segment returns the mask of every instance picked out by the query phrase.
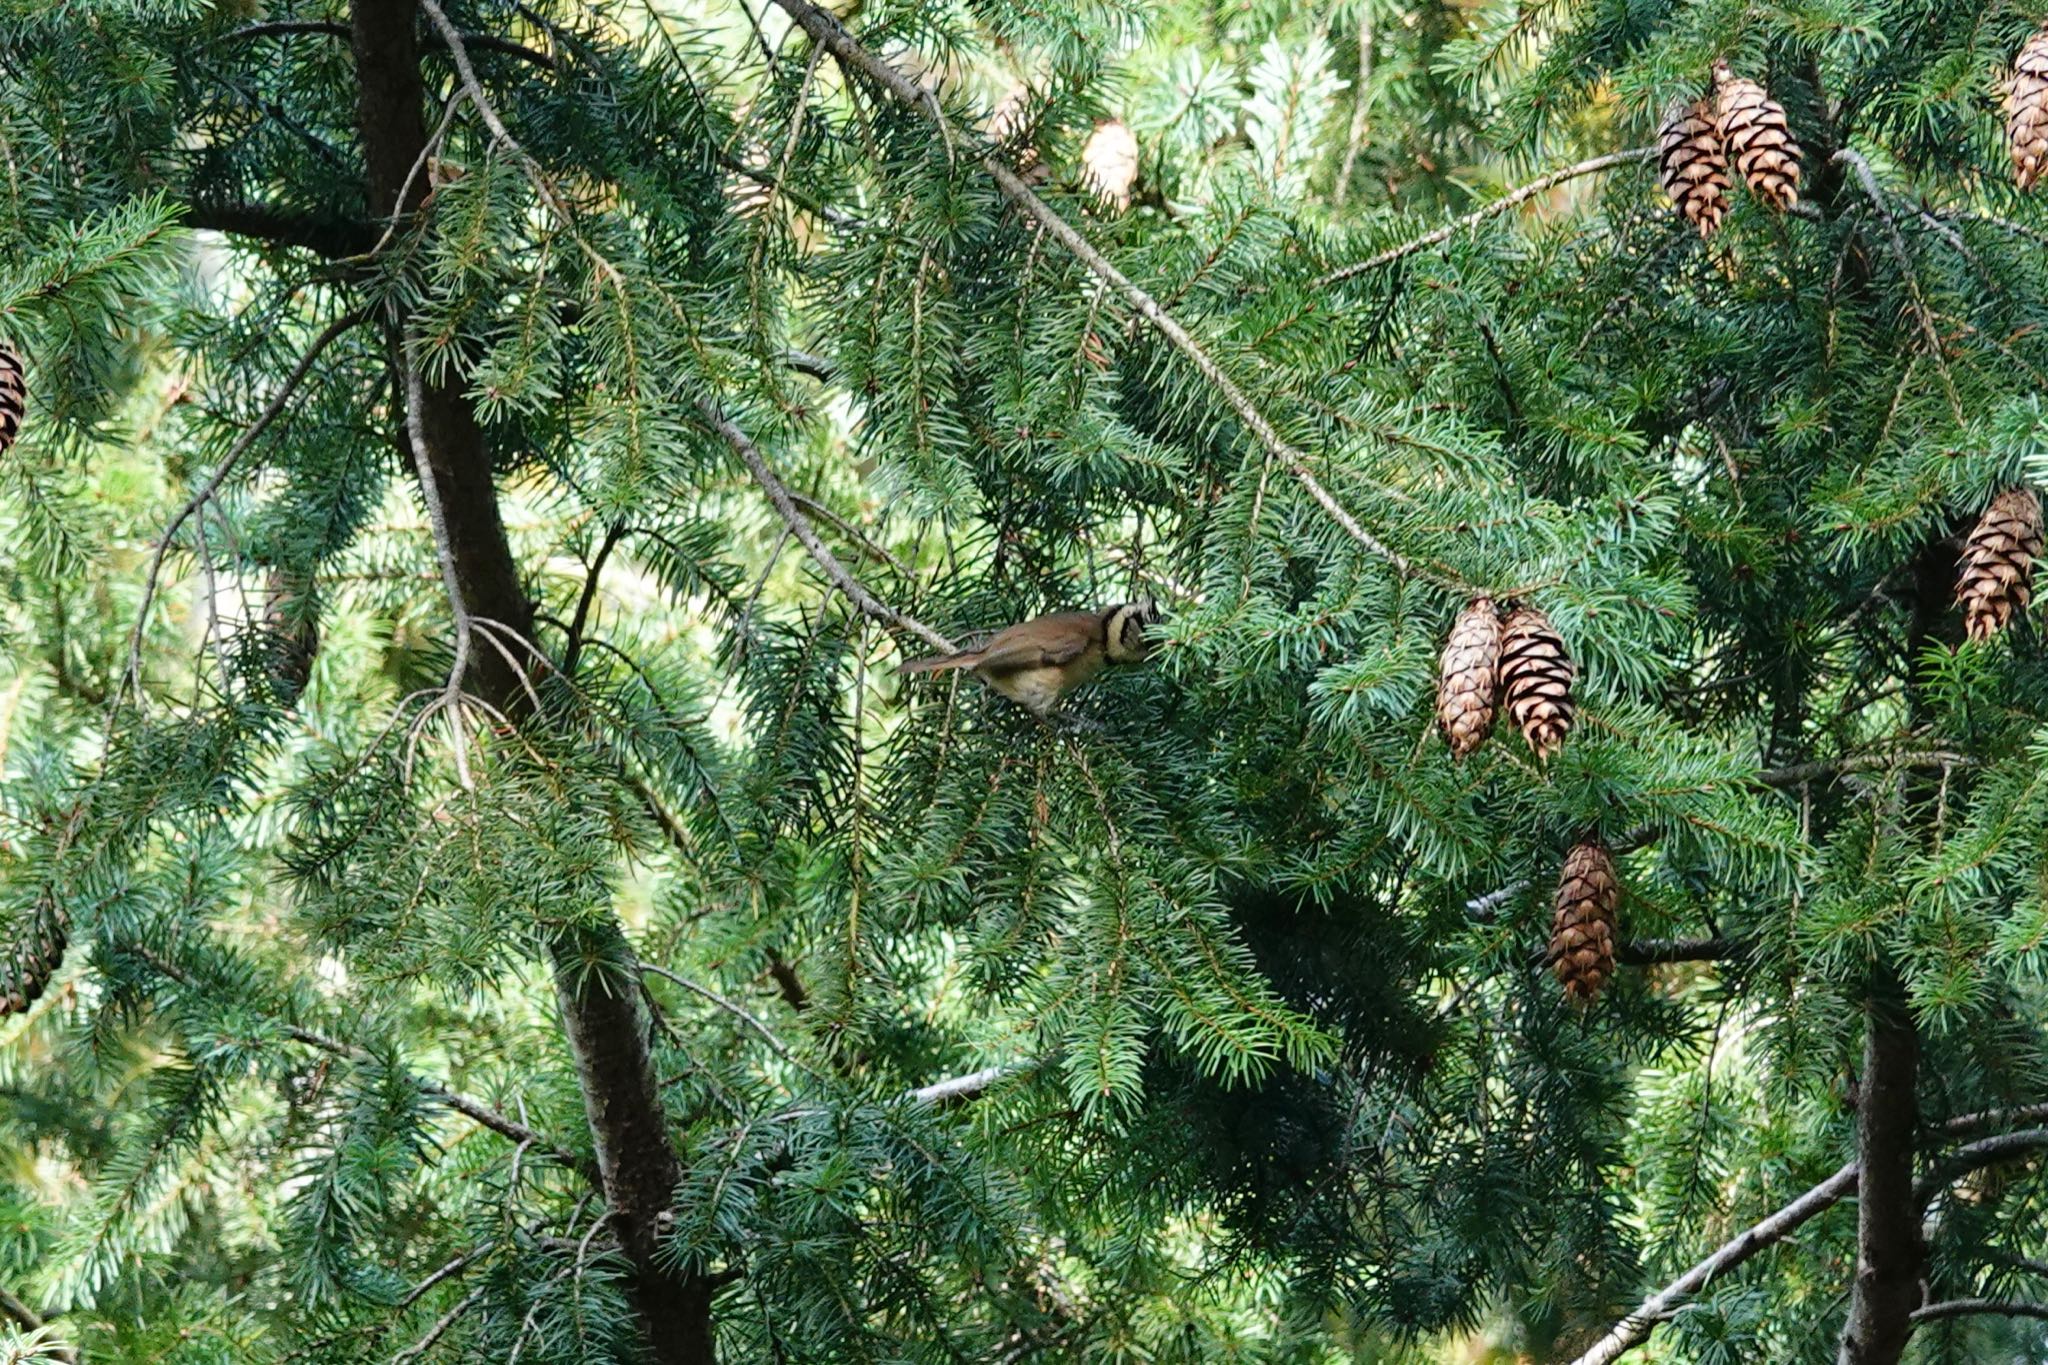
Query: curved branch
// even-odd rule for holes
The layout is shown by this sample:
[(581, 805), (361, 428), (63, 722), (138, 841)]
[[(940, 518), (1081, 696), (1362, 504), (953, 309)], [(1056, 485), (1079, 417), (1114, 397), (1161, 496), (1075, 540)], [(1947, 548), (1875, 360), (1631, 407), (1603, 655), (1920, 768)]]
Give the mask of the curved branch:
[[(1056, 240), (1096, 278), (1114, 290), (1180, 354), (1222, 398), (1270, 459), (1279, 461), (1310, 496), (1350, 538), (1401, 575), (1427, 581), (1469, 597), (1477, 590), (1450, 571), (1416, 563), (1369, 532), (1312, 472), (1305, 453), (1287, 442), (1255, 403), (1195, 338), (1151, 295), (1126, 276), (1071, 224), (1052, 208), (995, 153), (983, 156), (979, 163), (1003, 195), (1031, 221)], [(778, 5), (822, 47), (849, 68), (857, 69), (897, 100), (932, 121), (952, 151), (952, 132), (938, 106), (937, 96), (861, 45), (836, 18), (808, 0), (775, 0)]]
[(1574, 1361), (1571, 1365), (1609, 1365), (1648, 1337), (1655, 1326), (1717, 1276), (1787, 1237), (1790, 1233), (1855, 1190), (1858, 1179), (1858, 1162), (1851, 1161), (1793, 1201), (1740, 1233), (1642, 1303)]
[(1506, 211), (1566, 181), (1621, 165), (1650, 159), (1655, 148), (1641, 147), (1591, 158), (1546, 174), (1461, 217), (1442, 227), (1362, 261), (1343, 267), (1319, 277), (1314, 283), (1317, 288), (1324, 288), (1368, 272), (1449, 239), (1459, 232)]
[(942, 634), (877, 599), (854, 578), (823, 541), (753, 441), (731, 421), (716, 404), (707, 399), (699, 399), (698, 408), (703, 420), (725, 439), (769, 497), (779, 515), (836, 588), (863, 613), (890, 628), (907, 631), (943, 653), (957, 653), (957, 646)]

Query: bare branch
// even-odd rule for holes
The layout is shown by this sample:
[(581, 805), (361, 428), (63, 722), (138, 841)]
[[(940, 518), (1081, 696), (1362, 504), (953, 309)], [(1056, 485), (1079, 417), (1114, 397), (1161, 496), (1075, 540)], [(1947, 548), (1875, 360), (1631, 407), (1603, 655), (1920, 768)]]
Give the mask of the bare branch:
[[(3, 1286), (0, 1286), (0, 1315), (13, 1320), (26, 1332), (33, 1333), (44, 1330), (47, 1325), (43, 1317)], [(52, 1358), (70, 1365), (75, 1365), (78, 1358), (74, 1348), (63, 1342), (45, 1338), (40, 1341), (41, 1349)]]
[(1647, 1338), (1654, 1327), (1685, 1301), (1705, 1288), (1714, 1278), (1780, 1241), (1815, 1216), (1833, 1206), (1857, 1187), (1858, 1164), (1853, 1160), (1791, 1202), (1743, 1231), (1641, 1304), (1577, 1359), (1571, 1365), (1609, 1365)]
[(143, 596), (129, 641), (128, 666), (122, 684), (113, 690), (113, 704), (118, 705), (130, 684), (134, 687), (138, 705), (142, 702), (141, 667), (142, 641), (158, 587), (162, 567), (176, 534), (197, 511), (215, 496), (240, 459), (283, 410), (320, 355), (334, 341), (370, 316), (368, 308), (338, 318), (316, 337), (257, 418), (239, 436), (213, 472), (172, 519), (155, 546), (146, 572)]
[(1954, 1117), (1946, 1121), (1944, 1128), (1950, 1136), (1963, 1136), (1987, 1128), (2034, 1123), (2048, 1122), (2048, 1103), (2003, 1109), (1986, 1110)]
[(877, 599), (851, 575), (823, 541), (750, 437), (729, 420), (716, 403), (701, 399), (697, 405), (704, 420), (728, 442), (767, 494), (779, 515), (832, 583), (863, 613), (888, 627), (909, 632), (941, 652), (954, 654), (958, 647), (940, 633)]
[(1013, 1063), (984, 1068), (975, 1072), (929, 1084), (911, 1091), (904, 1097), (911, 1102), (922, 1105), (937, 1105), (977, 1097), (1002, 1079), (1023, 1069), (1026, 1064)]
[(1915, 1324), (1928, 1321), (1972, 1315), (1993, 1315), (2048, 1320), (2048, 1304), (1975, 1298), (1944, 1301), (1927, 1305), (1912, 1312), (1911, 1319)]
[(1934, 1170), (1914, 1184), (1912, 1193), (1916, 1208), (1922, 1208), (1944, 1188), (1964, 1174), (1984, 1166), (2029, 1155), (2048, 1147), (2048, 1128), (2034, 1128), (1987, 1138), (1961, 1147), (1938, 1163)]
[(1486, 205), (1418, 238), (1382, 252), (1366, 260), (1343, 267), (1319, 277), (1315, 282), (1316, 288), (1325, 288), (1365, 273), (1450, 239), (1459, 232), (1506, 211), (1566, 181), (1621, 165), (1646, 160), (1654, 154), (1655, 148), (1641, 147), (1591, 158), (1551, 172), (1511, 191)]
[[(471, 1098), (418, 1075), (407, 1076), (420, 1092), (516, 1144), (538, 1146), (558, 1159), (567, 1167), (593, 1177), (594, 1173), (582, 1158), (556, 1145), (535, 1130)], [(340, 1058), (354, 1061), (379, 1060), (366, 1050), (312, 1030), (278, 1020), (283, 1033), (293, 1041)], [(201, 986), (188, 971), (151, 950), (136, 944), (127, 949), (163, 976), (192, 990)]]
[(1639, 966), (1685, 962), (1725, 960), (1746, 957), (1754, 945), (1746, 941), (1723, 937), (1692, 940), (1668, 939), (1649, 939), (1624, 942), (1617, 949), (1617, 959), (1624, 965)]
[(1760, 772), (1755, 776), (1758, 783), (1776, 788), (1792, 788), (1814, 781), (1850, 773), (1878, 770), (1889, 771), (1917, 768), (1941, 768), (1970, 765), (1973, 761), (1966, 755), (1938, 751), (1904, 753), (1868, 753), (1814, 761)]
[[(1253, 401), (1179, 322), (1148, 293), (1118, 270), (1091, 242), (1046, 203), (997, 155), (989, 152), (979, 162), (1005, 198), (1073, 255), (1087, 270), (1117, 293), (1182, 355), (1221, 396), (1269, 457), (1284, 465), (1303, 488), (1352, 539), (1400, 573), (1469, 595), (1476, 590), (1452, 572), (1415, 563), (1364, 528), (1309, 469), (1306, 454), (1285, 441)], [(861, 72), (904, 105), (921, 113), (939, 130), (950, 152), (952, 134), (933, 94), (863, 47), (833, 16), (806, 0), (775, 0), (778, 5), (817, 42), (849, 68)]]

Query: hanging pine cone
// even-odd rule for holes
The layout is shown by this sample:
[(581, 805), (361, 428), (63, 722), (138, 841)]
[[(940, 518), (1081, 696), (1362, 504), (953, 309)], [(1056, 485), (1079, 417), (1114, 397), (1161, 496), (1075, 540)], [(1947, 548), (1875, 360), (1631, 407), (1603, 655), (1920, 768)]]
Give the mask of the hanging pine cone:
[(1792, 137), (1784, 109), (1755, 81), (1733, 76), (1725, 60), (1714, 63), (1717, 125), (1727, 153), (1753, 194), (1768, 205), (1782, 211), (1797, 204), (1801, 150)]
[(1570, 999), (1584, 1004), (1593, 1000), (1614, 972), (1619, 881), (1612, 855), (1597, 838), (1587, 838), (1574, 845), (1564, 859), (1555, 896), (1553, 925), (1548, 953), (1552, 970)]
[(1730, 186), (1727, 158), (1712, 108), (1705, 100), (1674, 106), (1660, 133), (1659, 162), (1663, 189), (1686, 221), (1696, 227), (1703, 239), (1716, 232), (1726, 211)]
[(1139, 146), (1130, 128), (1120, 120), (1113, 119), (1099, 122), (1081, 149), (1082, 184), (1100, 200), (1120, 211), (1129, 207), (1139, 168)]
[(2022, 190), (2030, 189), (2048, 168), (2048, 24), (2044, 24), (2018, 51), (2005, 102), (2008, 139), (2017, 185)]
[(1546, 760), (1560, 749), (1575, 717), (1572, 690), (1575, 670), (1562, 641), (1546, 615), (1535, 606), (1523, 604), (1511, 611), (1504, 625), (1500, 650), (1500, 687), (1502, 704), (1539, 760)]
[(0, 343), (0, 454), (4, 454), (15, 442), (25, 415), (26, 403), (26, 381), (24, 365), (18, 355), (4, 343)]
[(25, 1010), (39, 998), (62, 963), (68, 942), (69, 915), (52, 897), (44, 897), (21, 925), (22, 936), (0, 950), (0, 1018)]
[(1503, 631), (1497, 609), (1490, 598), (1478, 597), (1462, 610), (1455, 620), (1442, 653), (1437, 710), (1438, 722), (1454, 757), (1462, 759), (1478, 748), (1489, 735), (1494, 724)]
[(1957, 595), (1964, 612), (1968, 638), (1983, 641), (2000, 631), (2030, 603), (2032, 563), (2040, 557), (2045, 542), (2041, 501), (2032, 489), (2021, 487), (2002, 491), (1989, 504), (1969, 534), (1961, 558)]

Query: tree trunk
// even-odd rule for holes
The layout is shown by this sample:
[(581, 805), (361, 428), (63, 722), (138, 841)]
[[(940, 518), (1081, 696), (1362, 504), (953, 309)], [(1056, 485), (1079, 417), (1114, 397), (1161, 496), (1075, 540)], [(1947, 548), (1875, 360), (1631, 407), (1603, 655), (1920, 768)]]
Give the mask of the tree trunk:
[(1874, 986), (1866, 1008), (1864, 1057), (1858, 1103), (1858, 1234), (1857, 1267), (1851, 1304), (1841, 1339), (1837, 1365), (1896, 1365), (1912, 1332), (1911, 1314), (1920, 1304), (1922, 1255), (1919, 1205), (1914, 1194), (1914, 1145), (1918, 1041), (1897, 979), (1887, 970)]
[[(629, 1288), (654, 1360), (663, 1365), (707, 1365), (714, 1360), (710, 1283), (663, 1265), (657, 1248), (681, 1174), (658, 1096), (632, 958), (615, 924), (566, 935), (551, 947), (557, 994), (593, 1138), (609, 1220), (633, 1271)], [(463, 609), (531, 641), (533, 616), (501, 520), (489, 450), (457, 375), (423, 386), (419, 413), (426, 459), (439, 496)], [(418, 67), (416, 0), (353, 0), (351, 37), (358, 79), (358, 118), (372, 218), (413, 212), (424, 196), (427, 177), (420, 163), (426, 146), (425, 93)], [(474, 648), (466, 687), (510, 715), (520, 713), (523, 690), (511, 666), (494, 648)]]

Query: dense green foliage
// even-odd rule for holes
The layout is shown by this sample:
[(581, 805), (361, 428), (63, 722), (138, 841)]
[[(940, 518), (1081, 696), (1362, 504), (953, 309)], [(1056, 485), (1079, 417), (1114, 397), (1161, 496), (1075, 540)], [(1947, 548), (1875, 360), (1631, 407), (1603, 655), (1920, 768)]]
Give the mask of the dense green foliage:
[[(604, 1209), (557, 992), (645, 996), (658, 1096), (683, 1168), (661, 1250), (712, 1299), (721, 1358), (738, 1361), (1569, 1359), (1657, 1285), (1854, 1157), (1864, 1011), (1898, 995), (1915, 1026), (1930, 1300), (2048, 1298), (2048, 1189), (2038, 1162), (1949, 1169), (1949, 1119), (2048, 1099), (2048, 645), (2034, 616), (1987, 644), (1960, 644), (1953, 539), (1997, 489), (2048, 482), (2048, 211), (2009, 190), (1995, 82), (2035, 19), (1990, 3), (1117, 3), (876, 0), (842, 10), (859, 40), (939, 93), (908, 109), (786, 19), (733, 0), (442, 0), (489, 106), (421, 12), (432, 200), (388, 225), (366, 210), (348, 6), (328, 0), (0, 0), (0, 334), (27, 357), (32, 400), (22, 442), (1, 458), (0, 943), (68, 922), (70, 951), (42, 1001), (0, 1024), (0, 1286), (21, 1302), (0, 1355), (117, 1361), (628, 1360), (644, 1348)], [(1641, 146), (1720, 55), (1768, 83), (1807, 150), (1800, 210), (1776, 216), (1745, 196), (1703, 245), (1628, 158), (1368, 268), (1352, 269), (1550, 169)], [(1478, 591), (1542, 604), (1580, 667), (1578, 727), (1547, 766), (1507, 727), (1460, 765), (1431, 729), (1436, 654), (1453, 613)], [(1857, 1257), (1854, 1202), (1715, 1282), (1642, 1350), (1666, 1361), (1832, 1360)], [(1168, 612), (1152, 662), (1104, 674), (1047, 727), (969, 681), (896, 678), (928, 644), (883, 618), (901, 612), (946, 637), (1153, 592)], [(406, 368), (470, 395), (536, 624), (533, 638), (453, 612), (406, 432)], [(1719, 940), (1716, 960), (1627, 966), (1590, 1010), (1570, 1008), (1541, 962), (1558, 857), (1589, 830), (1621, 851), (1624, 940)], [(997, 151), (1182, 326), (1305, 463), (1293, 470), (1198, 367), (984, 173), (990, 114), (1017, 90)], [(1912, 1360), (2043, 1359), (2043, 1324), (1971, 1314), (1922, 1326)], [(1108, 117), (1135, 131), (1141, 170), (1128, 210), (1087, 193), (1080, 149)], [(515, 705), (457, 698), (450, 670), (497, 657), (521, 670)], [(715, 419), (722, 413), (800, 497), (786, 517)], [(790, 531), (794, 518), (874, 597), (865, 611)], [(913, 1091), (1000, 1067), (946, 1100)]]

